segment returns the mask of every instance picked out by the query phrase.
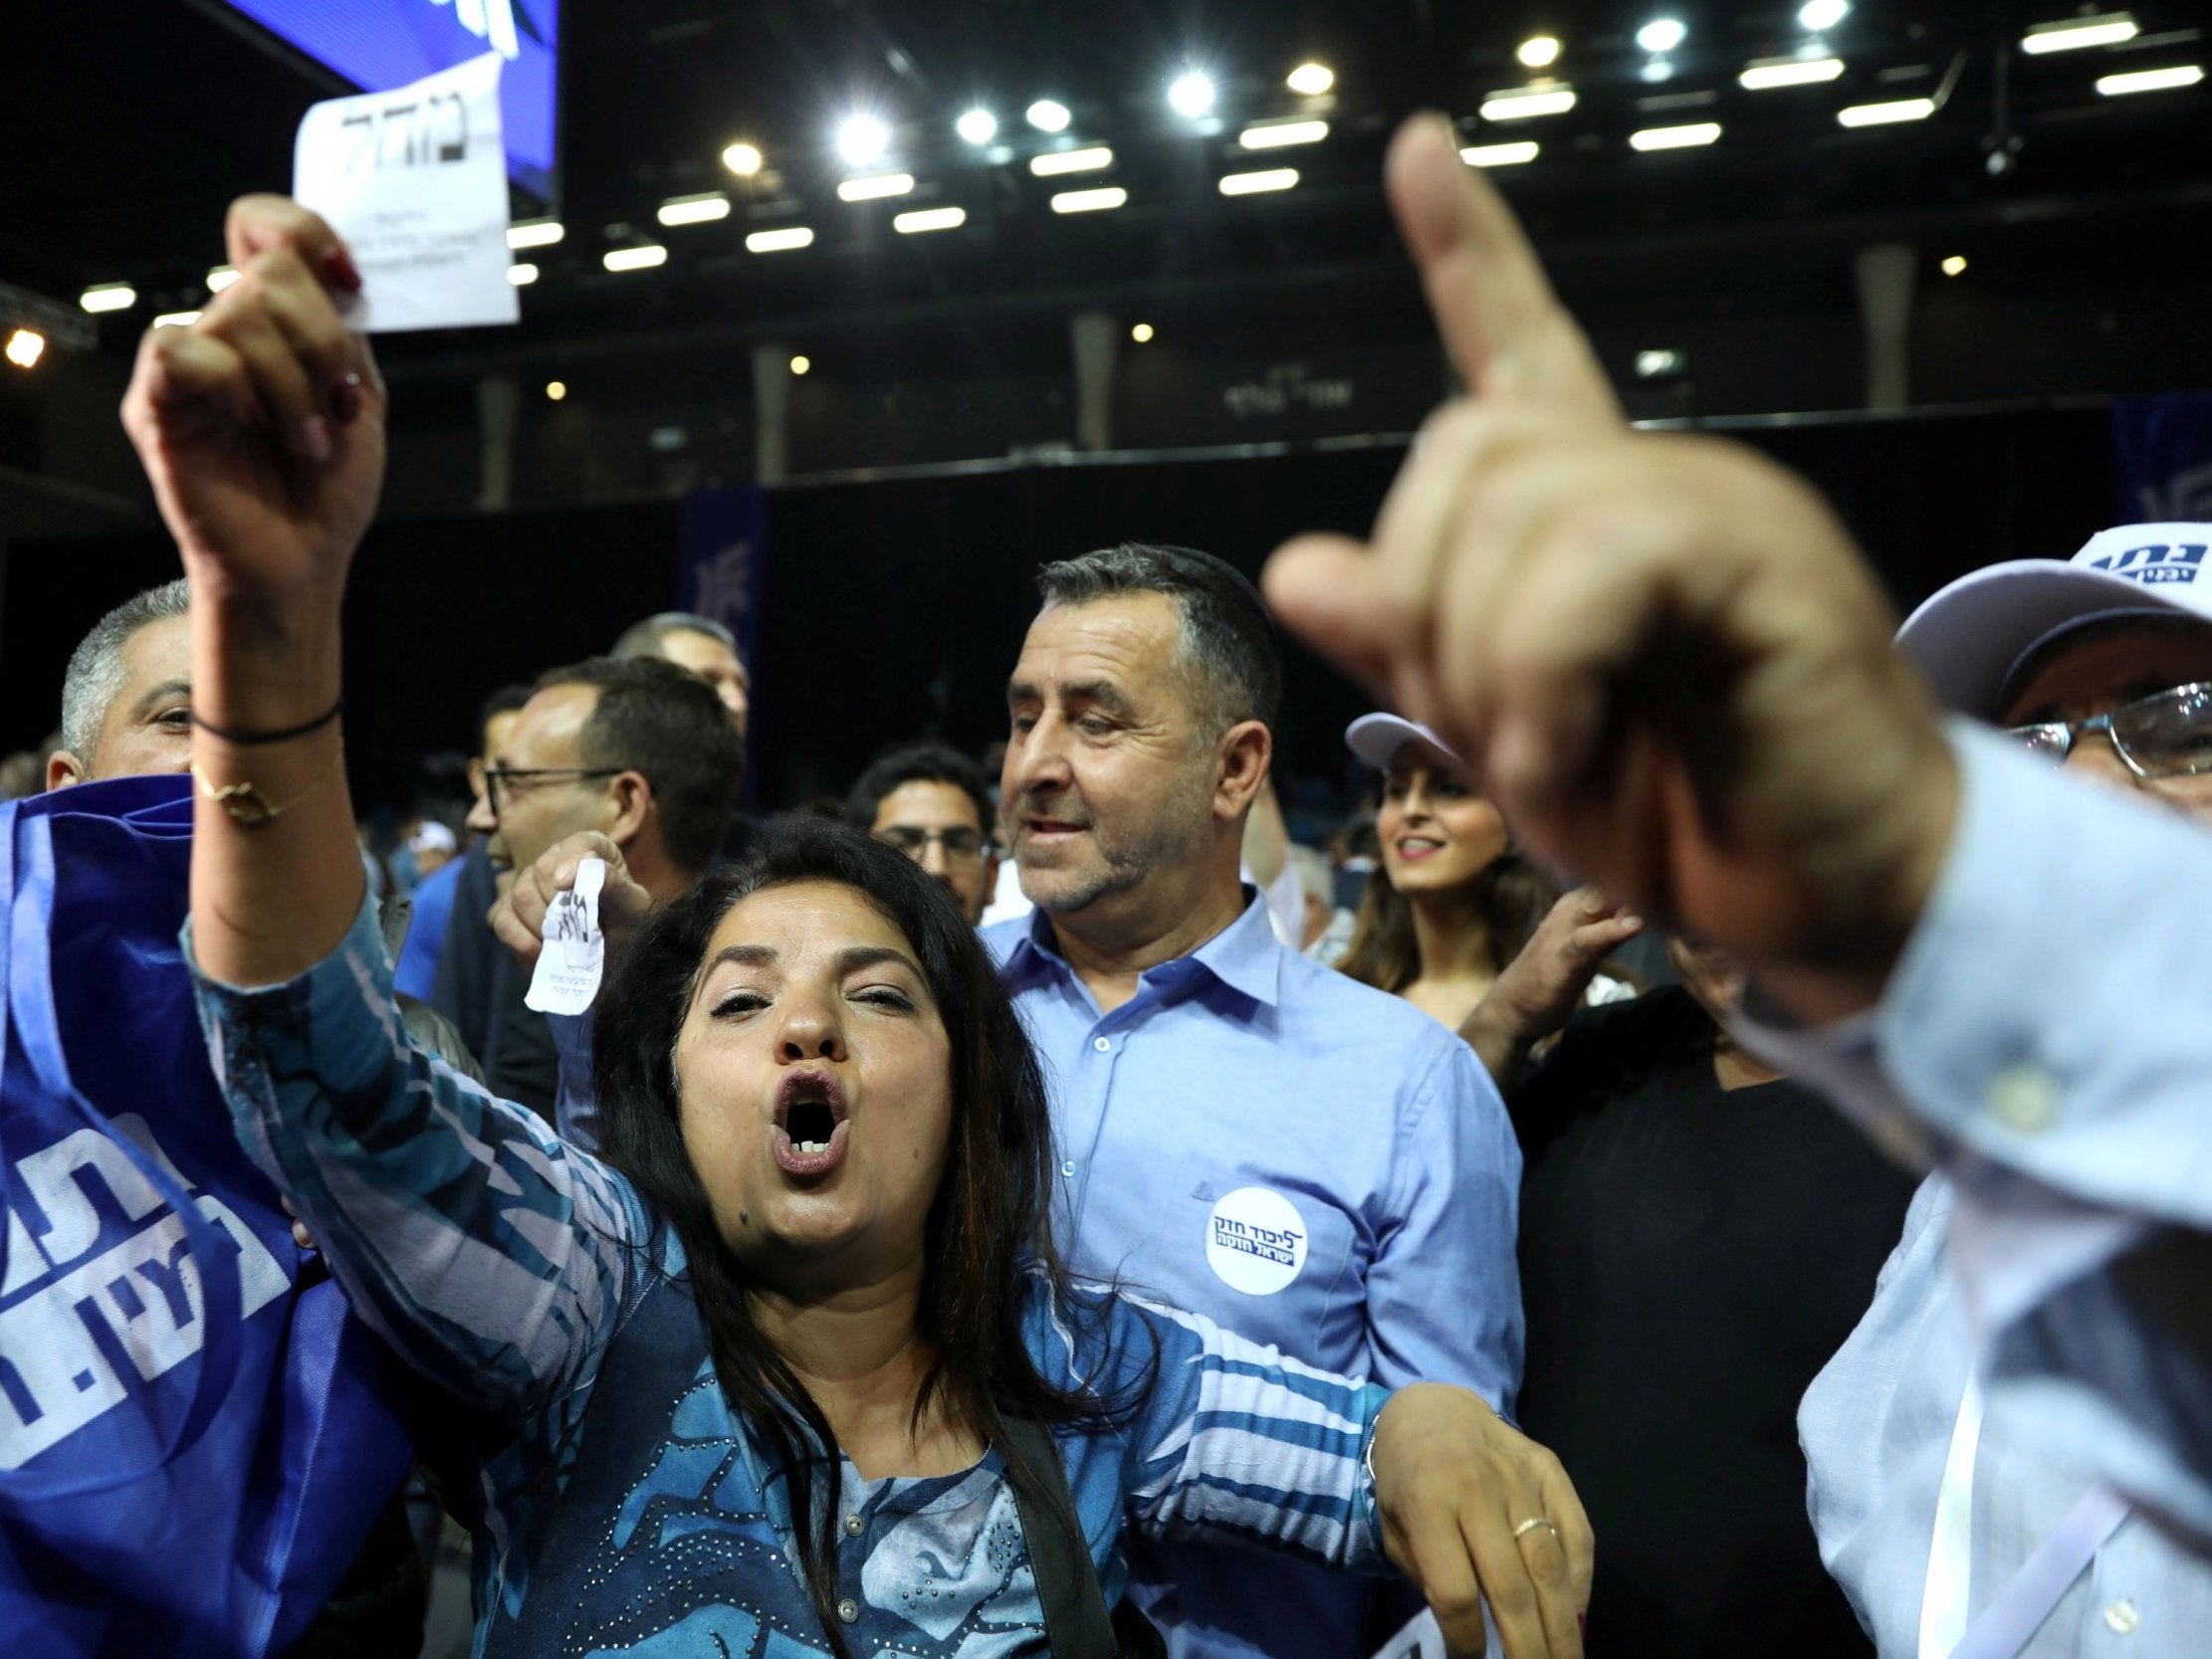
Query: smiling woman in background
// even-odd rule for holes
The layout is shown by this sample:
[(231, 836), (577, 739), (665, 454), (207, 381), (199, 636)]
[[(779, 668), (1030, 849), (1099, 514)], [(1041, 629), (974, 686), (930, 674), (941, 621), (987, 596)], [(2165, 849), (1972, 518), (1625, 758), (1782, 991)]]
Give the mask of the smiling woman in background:
[[(1345, 732), (1351, 752), (1386, 775), (1377, 823), (1383, 862), (1366, 886), (1351, 946), (1339, 968), (1349, 976), (1404, 998), (1442, 1023), (1460, 1030), (1562, 895), (1516, 847), (1497, 809), (1472, 789), (1460, 759), (1428, 727), (1389, 714), (1371, 714), (1353, 722)], [(1600, 976), (1589, 1000), (1635, 993), (1632, 985)]]

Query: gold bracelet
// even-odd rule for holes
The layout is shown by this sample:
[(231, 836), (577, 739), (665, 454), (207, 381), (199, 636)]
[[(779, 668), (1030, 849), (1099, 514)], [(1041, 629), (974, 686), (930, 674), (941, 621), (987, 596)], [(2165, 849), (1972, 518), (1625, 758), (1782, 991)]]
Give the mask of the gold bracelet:
[(301, 791), (281, 804), (271, 802), (256, 783), (248, 780), (219, 786), (212, 783), (202, 771), (196, 759), (190, 763), (190, 771), (203, 795), (218, 805), (235, 821), (250, 828), (268, 824), (318, 791), (342, 765), (344, 751), (341, 744), (335, 750), (330, 763)]

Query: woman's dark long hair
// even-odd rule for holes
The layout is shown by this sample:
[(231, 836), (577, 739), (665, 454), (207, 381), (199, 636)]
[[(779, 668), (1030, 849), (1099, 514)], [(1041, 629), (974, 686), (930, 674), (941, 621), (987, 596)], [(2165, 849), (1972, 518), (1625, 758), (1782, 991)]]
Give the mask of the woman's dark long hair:
[[(1453, 896), (1482, 928), (1494, 971), (1501, 972), (1521, 952), (1561, 892), (1523, 853), (1509, 846)], [(1394, 887), (1381, 864), (1368, 878), (1356, 921), (1353, 938), (1338, 969), (1351, 977), (1396, 995), (1421, 976), (1422, 968), (1411, 901)]]
[(1074, 1291), (1050, 1239), (1052, 1144), (1046, 1090), (1035, 1056), (988, 952), (940, 884), (905, 856), (857, 831), (814, 819), (776, 825), (747, 865), (711, 875), (647, 920), (620, 955), (598, 1004), (593, 1070), (606, 1159), (632, 1180), (646, 1204), (673, 1228), (689, 1256), (688, 1278), (725, 1395), (771, 1446), (786, 1475), (803, 1578), (833, 1654), (849, 1656), (835, 1611), (837, 1445), (826, 1416), (754, 1320), (745, 1271), (725, 1246), (681, 1134), (674, 1052), (712, 935), (734, 904), (768, 887), (822, 881), (855, 889), (898, 928), (915, 950), (950, 1039), (952, 1130), (944, 1173), (926, 1225), (918, 1330), (934, 1356), (914, 1405), (917, 1427), (933, 1400), (1001, 1453), (1018, 1488), (1041, 1499), (1038, 1476), (1006, 1447), (1001, 1421), (1014, 1416), (1050, 1424), (1107, 1424), (1123, 1420), (1149, 1388), (1154, 1366), (1121, 1396), (1058, 1388), (1039, 1372), (1022, 1340), (1022, 1318), (1039, 1274), (1058, 1307), (1079, 1319), (1104, 1321), (1104, 1300)]

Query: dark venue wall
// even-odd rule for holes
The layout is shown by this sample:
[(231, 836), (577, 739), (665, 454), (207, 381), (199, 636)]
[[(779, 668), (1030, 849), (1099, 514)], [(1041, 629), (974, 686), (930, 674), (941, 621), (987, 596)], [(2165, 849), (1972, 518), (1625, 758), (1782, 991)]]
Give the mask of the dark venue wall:
[[(907, 735), (935, 734), (978, 749), (1003, 732), (1002, 687), (1034, 605), (1031, 573), (1038, 562), (1129, 537), (1204, 545), (1252, 572), (1281, 538), (1309, 526), (1364, 530), (1404, 456), (1399, 443), (1261, 456), (978, 469), (929, 476), (787, 487), (768, 493), (767, 570), (752, 758), (759, 801), (774, 806), (845, 786), (880, 745)], [(349, 603), (346, 674), (353, 781), (364, 803), (401, 799), (415, 751), (465, 744), (475, 704), (495, 686), (606, 648), (622, 625), (676, 600), (678, 502), (657, 502), (491, 515), (386, 518), (361, 549)], [(1739, 435), (1809, 476), (1829, 494), (1880, 568), (1901, 609), (1965, 569), (2008, 556), (2068, 554), (2113, 515), (2107, 411), (2083, 408), (1766, 425)], [(54, 725), (67, 652), (106, 607), (176, 570), (164, 537), (135, 533), (7, 545), (0, 624), (0, 748), (33, 744)], [(1355, 689), (1292, 645), (1280, 764), (1287, 777), (1336, 781), (1346, 770), (1339, 732), (1365, 707)]]

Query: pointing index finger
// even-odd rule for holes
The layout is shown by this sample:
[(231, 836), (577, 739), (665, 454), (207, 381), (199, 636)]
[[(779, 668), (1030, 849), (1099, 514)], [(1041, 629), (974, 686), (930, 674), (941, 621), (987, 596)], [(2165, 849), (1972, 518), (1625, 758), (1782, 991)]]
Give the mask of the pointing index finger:
[(1558, 300), (1517, 220), (1493, 187), (1459, 158), (1455, 135), (1447, 120), (1432, 113), (1406, 121), (1392, 143), (1386, 170), (1388, 190), (1404, 241), (1421, 273), (1429, 303), (1454, 364), (1472, 393), (1482, 400), (1545, 408), (1615, 426), (1622, 421), (1619, 405), (1584, 333)]

